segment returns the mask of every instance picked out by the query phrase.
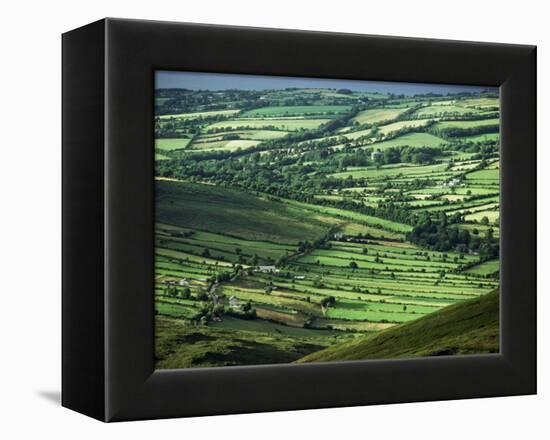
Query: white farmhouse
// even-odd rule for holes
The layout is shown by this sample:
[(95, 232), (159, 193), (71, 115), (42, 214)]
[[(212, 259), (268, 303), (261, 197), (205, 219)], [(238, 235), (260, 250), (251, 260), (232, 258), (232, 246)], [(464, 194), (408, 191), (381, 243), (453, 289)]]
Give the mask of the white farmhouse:
[(377, 161), (381, 159), (383, 155), (382, 152), (378, 151), (373, 151), (371, 154), (371, 160), (373, 161)]
[(229, 306), (234, 309), (239, 307), (240, 305), (240, 304), (237, 298), (233, 295), (229, 298)]
[(257, 266), (257, 267), (256, 271), (259, 272), (266, 273), (270, 273), (279, 272), (275, 265), (266, 265), (264, 266)]

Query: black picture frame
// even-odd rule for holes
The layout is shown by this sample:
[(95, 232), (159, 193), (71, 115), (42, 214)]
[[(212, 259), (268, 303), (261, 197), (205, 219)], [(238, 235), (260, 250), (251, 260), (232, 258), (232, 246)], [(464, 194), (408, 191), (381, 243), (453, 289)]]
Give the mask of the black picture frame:
[[(536, 393), (536, 47), (532, 46), (420, 39), (114, 19), (104, 19), (63, 35), (63, 340), (62, 405), (103, 421), (111, 421), (268, 411), (528, 394)], [(154, 337), (153, 270), (154, 246), (153, 147), (153, 82), (155, 69), (166, 70), (254, 74), (492, 86), (501, 87), (501, 350), (499, 354), (289, 365), (272, 365), (154, 371)]]

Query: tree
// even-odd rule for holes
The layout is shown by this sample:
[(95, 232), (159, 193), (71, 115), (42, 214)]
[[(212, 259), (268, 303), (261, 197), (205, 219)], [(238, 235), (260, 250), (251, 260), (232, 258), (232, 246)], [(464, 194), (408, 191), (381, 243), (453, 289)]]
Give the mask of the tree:
[(325, 286), (323, 282), (323, 280), (321, 276), (317, 276), (319, 277), (316, 277), (313, 283), (313, 286), (317, 288), (324, 288)]
[(214, 281), (218, 283), (229, 281), (231, 278), (232, 274), (233, 273), (224, 271), (222, 272), (218, 272), (215, 274)]
[(222, 304), (218, 304), (214, 306), (213, 310), (213, 314), (219, 317), (222, 316), (225, 310), (224, 305)]
[(168, 286), (167, 290), (167, 294), (170, 296), (175, 297), (178, 295), (178, 291), (176, 287), (174, 286)]
[(334, 296), (330, 296), (322, 299), (320, 303), (324, 308), (328, 308), (330, 306), (335, 304), (336, 302), (336, 300)]
[(185, 287), (182, 291), (181, 293), (181, 297), (184, 299), (189, 299), (191, 295), (191, 291), (189, 287)]
[(356, 268), (357, 270), (358, 266), (356, 262), (355, 261), (352, 261), (349, 263), (349, 267), (355, 270)]
[(209, 299), (208, 294), (206, 292), (202, 291), (197, 295), (197, 299), (200, 301), (208, 301)]

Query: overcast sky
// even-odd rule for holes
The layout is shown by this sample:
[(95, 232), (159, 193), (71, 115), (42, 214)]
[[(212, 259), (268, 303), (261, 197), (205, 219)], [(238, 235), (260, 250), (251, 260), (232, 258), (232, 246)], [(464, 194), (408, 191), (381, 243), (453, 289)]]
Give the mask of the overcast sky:
[(345, 88), (356, 91), (365, 91), (411, 95), (429, 93), (437, 93), (441, 94), (467, 92), (480, 92), (486, 90), (496, 91), (499, 89), (492, 87), (430, 84), (348, 80), (271, 76), (207, 73), (164, 71), (156, 71), (156, 88), (182, 88), (194, 90), (223, 90), (230, 89), (253, 90), (260, 90), (290, 88)]

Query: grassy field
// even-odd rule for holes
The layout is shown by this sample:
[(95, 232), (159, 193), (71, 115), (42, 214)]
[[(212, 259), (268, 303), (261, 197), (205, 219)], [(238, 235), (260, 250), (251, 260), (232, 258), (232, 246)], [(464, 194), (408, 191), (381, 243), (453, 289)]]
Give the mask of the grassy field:
[[(255, 329), (241, 329), (241, 324), (237, 327), (231, 327), (230, 322), (224, 321), (224, 327), (216, 325), (205, 327), (191, 327), (180, 320), (158, 315), (156, 322), (156, 352), (157, 368), (162, 369), (217, 366), (271, 364), (292, 362), (296, 358), (320, 349), (326, 344), (331, 342), (330, 338), (308, 337), (307, 332), (304, 337), (277, 332), (280, 328), (287, 329), (286, 325), (276, 327), (268, 321), (256, 325)], [(323, 346), (318, 343), (324, 341)]]
[[(288, 134), (287, 132), (280, 130), (244, 130), (242, 131), (235, 131), (230, 134), (238, 136), (241, 138), (239, 139), (250, 140), (256, 140), (260, 141), (280, 138)], [(223, 140), (224, 133), (216, 133), (212, 134), (207, 134), (198, 136), (195, 140), (195, 143), (214, 142)]]
[(417, 147), (440, 147), (447, 142), (443, 139), (428, 133), (413, 133), (411, 134), (403, 135), (390, 140), (378, 142), (371, 145), (372, 148), (383, 150), (392, 147), (406, 146)]
[[(383, 125), (379, 127), (379, 132), (385, 135), (406, 128), (413, 128), (425, 126), (430, 120), (404, 120), (400, 121)], [(418, 139), (416, 142), (418, 143)]]
[(389, 167), (368, 167), (350, 168), (349, 171), (332, 174), (331, 177), (338, 178), (346, 178), (350, 176), (353, 178), (367, 178), (405, 176), (424, 176), (440, 172), (445, 170), (446, 166), (442, 164), (434, 164), (436, 165), (431, 165), (412, 167), (408, 166), (396, 167), (393, 166)]
[(488, 133), (484, 134), (471, 136), (465, 136), (461, 137), (462, 140), (466, 142), (481, 142), (479, 141), (485, 142), (489, 141), (490, 142), (494, 142), (499, 140), (499, 133)]
[(471, 128), (483, 126), (499, 126), (499, 119), (481, 119), (479, 120), (468, 120), (462, 121), (458, 120), (452, 121), (446, 121), (438, 122), (436, 125), (437, 128), (445, 129), (448, 128)]
[(402, 113), (405, 109), (395, 108), (381, 108), (379, 109), (365, 110), (361, 112), (355, 117), (351, 120), (360, 124), (373, 124), (378, 123), (384, 121), (389, 121), (394, 119)]
[(321, 105), (317, 106), (287, 106), (265, 107), (248, 111), (244, 113), (244, 116), (258, 117), (267, 116), (267, 117), (282, 116), (291, 116), (315, 114), (340, 113), (348, 111), (351, 107), (346, 105)]
[(301, 363), (367, 359), (402, 358), (424, 356), (431, 356), (486, 353), (499, 353), (499, 294), (498, 290), (479, 298), (455, 305), (413, 322), (409, 323), (362, 338), (336, 345), (304, 357), (297, 362)]
[(181, 149), (185, 149), (190, 142), (190, 138), (178, 138), (174, 139), (155, 139), (155, 148), (162, 150), (169, 151)]
[(206, 118), (216, 116), (230, 116), (235, 114), (239, 112), (239, 110), (223, 110), (219, 111), (198, 112), (186, 113), (174, 114), (162, 115), (158, 117), (161, 119), (191, 119)]
[(472, 99), (468, 99), (461, 101), (462, 106), (471, 107), (484, 109), (489, 108), (499, 108), (499, 102), (498, 98), (476, 98)]
[(315, 239), (328, 231), (330, 224), (310, 217), (308, 212), (282, 203), (275, 203), (234, 190), (203, 185), (160, 181), (156, 184), (157, 200), (157, 220), (163, 223), (229, 235), (252, 240), (262, 240), (278, 243), (295, 243), (303, 239)]
[(305, 129), (314, 129), (329, 121), (329, 119), (276, 119), (278, 118), (266, 119), (262, 118), (256, 119), (249, 118), (251, 119), (237, 119), (219, 122), (207, 126), (206, 130), (235, 130), (243, 128), (248, 129), (265, 129), (274, 128), (287, 131), (295, 131)]
[(155, 355), (157, 368), (186, 368), (498, 352), (498, 293), (500, 268), (498, 256), (500, 187), (499, 134), (484, 129), (498, 124), (498, 96), (493, 92), (449, 96), (427, 95), (403, 96), (343, 89), (297, 88), (268, 90), (165, 90), (156, 98), (155, 141)]
[(498, 260), (491, 260), (479, 264), (471, 268), (466, 270), (465, 273), (469, 273), (479, 275), (491, 275), (497, 273), (499, 270), (500, 265)]
[(475, 113), (475, 109), (460, 106), (456, 105), (430, 105), (419, 109), (414, 114), (423, 117), (427, 116), (431, 117), (451, 115), (460, 115), (470, 113)]
[(190, 146), (189, 150), (196, 151), (234, 151), (240, 149), (246, 149), (257, 145), (261, 142), (257, 140), (235, 139), (237, 140), (224, 140), (208, 142), (195, 142)]

